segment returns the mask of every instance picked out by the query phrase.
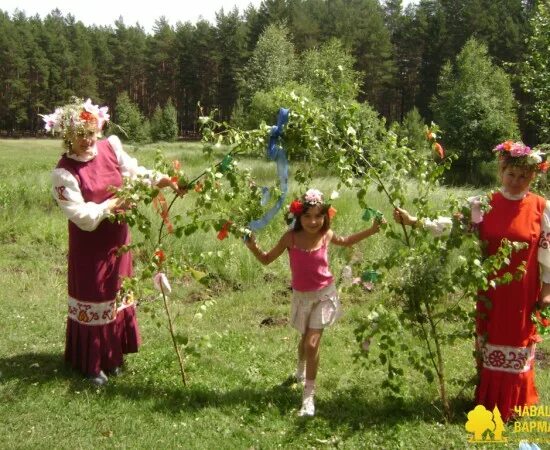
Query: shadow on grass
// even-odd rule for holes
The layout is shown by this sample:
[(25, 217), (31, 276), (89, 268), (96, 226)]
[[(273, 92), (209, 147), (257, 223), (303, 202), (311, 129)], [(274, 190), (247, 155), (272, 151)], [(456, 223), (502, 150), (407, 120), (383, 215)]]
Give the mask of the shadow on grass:
[(24, 395), (27, 390), (32, 387), (50, 383), (53, 381), (58, 381), (70, 379), (75, 379), (75, 373), (65, 366), (62, 353), (36, 353), (31, 352), (14, 355), (10, 357), (0, 358), (0, 387), (7, 382), (11, 384), (10, 394), (16, 396)]
[[(318, 400), (316, 404), (318, 412), (317, 416), (337, 425), (344, 424), (352, 428), (362, 428), (366, 425), (382, 425), (392, 427), (400, 423), (413, 422), (444, 422), (443, 416), (440, 405), (434, 399), (421, 397), (402, 399), (397, 399), (383, 395), (373, 398), (373, 392), (364, 391), (357, 387), (340, 392), (327, 400)], [(465, 422), (466, 415), (475, 405), (473, 399), (462, 397), (450, 399), (450, 406), (453, 416), (449, 422), (453, 424)]]
[(251, 415), (260, 415), (268, 409), (276, 408), (282, 415), (297, 407), (301, 398), (301, 391), (280, 385), (265, 389), (261, 387), (241, 386), (227, 389), (221, 388), (211, 389), (195, 382), (187, 387), (171, 387), (148, 384), (135, 383), (127, 384), (117, 382), (116, 388), (109, 386), (105, 393), (108, 396), (118, 397), (122, 396), (132, 401), (144, 400), (153, 402), (152, 409), (159, 413), (170, 415), (177, 415), (183, 411), (198, 411), (208, 408), (218, 408), (222, 409), (238, 405), (246, 406)]
[[(106, 395), (116, 397), (122, 396), (134, 401), (145, 399), (153, 402), (152, 408), (157, 412), (170, 415), (178, 415), (181, 411), (200, 410), (206, 408), (225, 408), (243, 404), (252, 415), (260, 415), (272, 408), (277, 408), (281, 415), (296, 414), (301, 402), (301, 388), (281, 384), (268, 388), (249, 386), (239, 386), (235, 388), (212, 390), (205, 386), (196, 383), (184, 388), (159, 386), (133, 383), (129, 384), (118, 383), (116, 388), (106, 390)], [(370, 389), (364, 390), (357, 387), (348, 390), (335, 392), (330, 398), (325, 397), (316, 400), (317, 418), (336, 427), (343, 425), (353, 430), (357, 430), (373, 425), (394, 426), (401, 423), (416, 422), (443, 422), (442, 415), (435, 402), (427, 398), (412, 398), (405, 400), (398, 400), (378, 395)], [(461, 397), (450, 400), (454, 416), (450, 423), (464, 424), (466, 415), (475, 405), (472, 399)], [(296, 417), (298, 423), (303, 422)]]
[[(175, 417), (183, 411), (198, 411), (208, 408), (230, 409), (235, 406), (245, 406), (251, 415), (259, 416), (275, 408), (282, 415), (291, 417), (295, 415), (300, 404), (301, 388), (282, 385), (276, 385), (269, 388), (243, 385), (230, 389), (219, 388), (211, 389), (198, 383), (192, 384), (186, 388), (155, 384), (128, 377), (129, 383), (121, 378), (103, 388), (105, 397), (125, 399), (133, 403), (140, 403), (158, 413)], [(358, 431), (375, 426), (388, 430), (400, 424), (425, 422), (432, 423), (442, 421), (442, 415), (435, 403), (427, 398), (415, 398), (400, 400), (385, 397), (374, 389), (354, 387), (347, 390), (338, 390), (330, 396), (321, 396), (316, 402), (317, 416), (312, 420), (296, 419), (294, 433), (303, 434), (319, 419), (334, 429), (347, 429), (346, 434), (353, 434)], [(54, 382), (68, 382), (70, 389), (80, 390), (87, 387), (94, 389), (82, 376), (65, 365), (62, 353), (25, 353), (0, 359), (0, 387), (5, 383), (11, 383), (9, 393), (4, 392), (4, 401), (15, 400), (25, 395), (29, 389)], [(467, 413), (474, 405), (471, 399), (460, 397), (452, 400), (451, 406), (454, 416), (451, 423), (463, 424)]]
[[(445, 422), (439, 405), (430, 398), (411, 398), (404, 400), (385, 396), (382, 391), (375, 389), (363, 389), (356, 387), (344, 391), (340, 391), (327, 399), (320, 399), (316, 401), (316, 416), (314, 420), (297, 420), (294, 426), (293, 435), (298, 436), (310, 432), (318, 426), (315, 422), (321, 420), (326, 424), (344, 441), (355, 434), (371, 429), (379, 436), (395, 436), (395, 430), (401, 427), (414, 429), (421, 424), (435, 424)], [(466, 415), (475, 405), (473, 399), (460, 397), (449, 400), (453, 417), (447, 424), (456, 425), (463, 425), (466, 421)], [(289, 435), (289, 442), (292, 442), (293, 437)]]

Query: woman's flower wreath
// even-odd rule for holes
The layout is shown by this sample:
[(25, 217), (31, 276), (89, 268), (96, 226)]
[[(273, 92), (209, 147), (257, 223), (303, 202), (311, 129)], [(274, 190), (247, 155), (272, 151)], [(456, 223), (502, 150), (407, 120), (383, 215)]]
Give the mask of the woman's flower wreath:
[(532, 167), (536, 168), (539, 171), (545, 173), (550, 166), (548, 162), (542, 159), (546, 155), (539, 150), (532, 148), (519, 141), (508, 140), (498, 145), (492, 151), (496, 152), (501, 160), (506, 160), (509, 164), (517, 166)]
[(71, 148), (74, 138), (77, 136), (85, 137), (91, 133), (96, 134), (101, 132), (104, 126), (110, 119), (107, 106), (100, 107), (93, 104), (89, 98), (85, 101), (77, 97), (73, 97), (72, 102), (61, 107), (56, 108), (52, 114), (40, 115), (44, 122), (44, 127), (46, 131), (55, 134), (61, 134), (66, 148)]
[(44, 127), (46, 131), (60, 134), (64, 137), (67, 132), (73, 132), (76, 134), (83, 134), (88, 131), (100, 131), (103, 127), (105, 123), (109, 121), (110, 117), (107, 106), (100, 107), (91, 103), (91, 99), (84, 100), (74, 97), (70, 103), (62, 107), (57, 107), (53, 113), (45, 115), (41, 115), (44, 121)]

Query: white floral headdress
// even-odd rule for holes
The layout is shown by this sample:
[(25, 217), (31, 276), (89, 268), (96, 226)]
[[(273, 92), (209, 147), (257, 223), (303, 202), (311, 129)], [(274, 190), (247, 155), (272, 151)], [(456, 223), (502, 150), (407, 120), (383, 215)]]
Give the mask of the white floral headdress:
[(110, 117), (107, 106), (100, 107), (93, 104), (89, 98), (85, 101), (75, 97), (72, 102), (62, 107), (57, 107), (53, 113), (46, 115), (41, 115), (45, 123), (44, 128), (49, 132), (61, 134), (64, 138), (69, 133), (79, 135), (85, 134), (90, 131), (101, 131), (105, 123), (109, 121)]

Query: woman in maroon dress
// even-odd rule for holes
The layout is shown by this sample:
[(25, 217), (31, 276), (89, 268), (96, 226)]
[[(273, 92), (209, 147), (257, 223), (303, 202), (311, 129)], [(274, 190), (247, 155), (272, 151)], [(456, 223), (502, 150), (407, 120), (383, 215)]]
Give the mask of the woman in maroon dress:
[[(497, 406), (505, 422), (514, 416), (514, 410), (538, 403), (538, 393), (535, 385), (534, 360), (536, 343), (542, 341), (530, 317), (537, 306), (543, 308), (550, 304), (550, 206), (547, 200), (530, 192), (529, 188), (538, 170), (546, 170), (547, 164), (542, 162), (541, 154), (519, 142), (506, 141), (494, 149), (499, 159), (499, 174), (502, 186), (499, 192), (494, 193), (489, 197), (490, 210), (484, 214), (480, 208), (480, 196), (469, 199), (472, 213), (471, 220), (479, 231), (479, 238), (487, 244), (485, 251), (490, 255), (496, 253), (503, 239), (526, 243), (528, 247), (513, 254), (509, 265), (501, 270), (500, 275), (505, 272), (514, 273), (524, 261), (526, 270), (522, 278), (490, 289), (481, 293), (487, 300), (477, 302), (476, 343), (478, 358), (479, 381), (476, 390), (476, 401), (491, 411)], [(401, 208), (393, 212), (396, 222), (412, 225), (419, 223), (438, 235), (451, 225), (450, 218), (425, 219), (421, 222)]]
[(94, 106), (89, 99), (85, 103), (76, 98), (74, 103), (59, 108), (51, 115), (43, 116), (48, 131), (59, 132), (62, 136), (66, 150), (52, 173), (53, 191), (54, 198), (69, 220), (68, 285), (68, 315), (66, 337), (65, 359), (75, 369), (86, 375), (94, 384), (103, 385), (108, 381), (107, 374), (117, 375), (123, 363), (123, 354), (137, 352), (140, 339), (132, 298), (120, 298), (119, 294), (122, 278), (132, 276), (132, 258), (129, 252), (117, 253), (121, 246), (129, 244), (131, 238), (127, 224), (112, 222), (107, 219), (113, 211), (126, 208), (126, 204), (114, 195), (113, 188), (121, 187), (124, 177), (144, 176), (160, 188), (169, 186), (179, 193), (178, 188), (167, 176), (149, 171), (138, 165), (136, 160), (125, 153), (119, 140), (115, 135), (98, 141), (98, 136), (109, 117), (106, 107)]

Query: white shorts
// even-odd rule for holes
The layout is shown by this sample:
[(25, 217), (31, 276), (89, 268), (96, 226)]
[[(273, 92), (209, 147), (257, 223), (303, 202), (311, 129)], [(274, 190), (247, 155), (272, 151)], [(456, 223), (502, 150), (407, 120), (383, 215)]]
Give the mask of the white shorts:
[(308, 328), (315, 329), (322, 329), (333, 324), (341, 315), (341, 307), (338, 294), (334, 283), (332, 283), (318, 291), (312, 291), (304, 292), (293, 290), (292, 303), (290, 319), (290, 325), (296, 329), (303, 335)]

